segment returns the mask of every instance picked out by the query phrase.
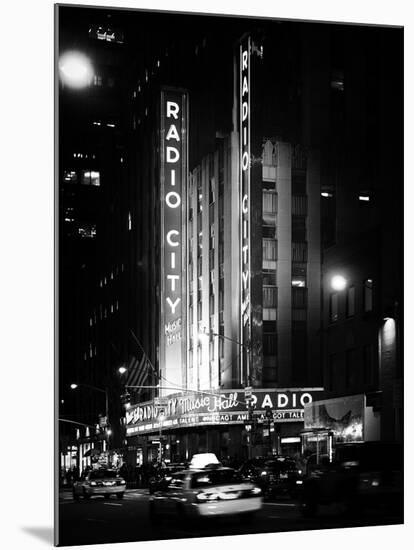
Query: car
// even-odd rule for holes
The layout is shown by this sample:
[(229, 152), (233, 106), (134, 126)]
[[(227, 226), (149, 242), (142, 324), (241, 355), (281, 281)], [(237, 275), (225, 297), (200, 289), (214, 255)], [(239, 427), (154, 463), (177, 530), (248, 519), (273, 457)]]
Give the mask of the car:
[(112, 495), (116, 495), (117, 499), (122, 499), (124, 495), (126, 487), (126, 481), (120, 476), (116, 470), (112, 469), (96, 469), (82, 474), (80, 479), (73, 484), (73, 496), (75, 500), (79, 500), (81, 497), (88, 499), (93, 496), (104, 496), (107, 500)]
[(312, 466), (303, 481), (300, 498), (301, 511), (304, 516), (315, 516), (324, 506), (334, 507), (342, 513), (352, 515), (364, 513), (368, 509), (386, 508), (398, 513), (402, 512), (403, 506), (403, 454), (401, 445), (392, 443), (374, 442), (361, 442), (357, 443), (338, 444), (335, 450), (335, 456), (331, 462), (326, 456), (322, 456), (318, 464)]
[(169, 516), (184, 520), (188, 518), (200, 518), (233, 516), (237, 515), (249, 520), (261, 509), (263, 501), (261, 491), (254, 483), (243, 481), (237, 471), (231, 468), (222, 467), (219, 463), (199, 469), (193, 468), (175, 473), (167, 486), (154, 492), (150, 497), (149, 506), (150, 518), (152, 522), (163, 516)]
[(182, 471), (186, 469), (186, 465), (183, 463), (171, 463), (159, 469), (149, 478), (148, 486), (149, 488), (149, 493), (152, 494), (156, 491), (167, 487), (172, 478), (173, 474)]
[(272, 457), (259, 457), (248, 460), (239, 468), (239, 472), (243, 479), (252, 481), (261, 488), (265, 497), (279, 496), (282, 495), (293, 496), (296, 492), (297, 482), (301, 477), (302, 472), (299, 469), (294, 459), (286, 456), (274, 456)]

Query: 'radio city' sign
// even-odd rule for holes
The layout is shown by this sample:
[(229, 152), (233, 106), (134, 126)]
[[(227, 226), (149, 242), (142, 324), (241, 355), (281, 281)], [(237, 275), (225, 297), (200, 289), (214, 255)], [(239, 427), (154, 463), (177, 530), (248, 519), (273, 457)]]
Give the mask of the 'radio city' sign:
[(160, 167), (161, 189), (161, 224), (162, 228), (161, 257), (161, 290), (160, 363), (163, 376), (176, 386), (182, 384), (181, 370), (184, 365), (185, 357), (183, 350), (183, 326), (185, 289), (184, 246), (183, 228), (186, 197), (187, 167), (187, 96), (185, 92), (173, 89), (164, 89), (161, 93), (161, 142), (160, 146), (161, 156)]
[[(166, 429), (188, 425), (216, 424), (221, 422), (234, 423), (244, 422), (248, 417), (247, 403), (243, 390), (219, 391), (215, 394), (206, 392), (170, 395), (166, 402), (163, 411), (162, 427)], [(254, 414), (260, 418), (264, 417), (265, 410), (269, 407), (272, 411), (274, 421), (303, 421), (303, 413), (305, 405), (311, 403), (322, 388), (300, 389), (254, 389), (249, 399), (253, 406)], [(151, 431), (160, 427), (159, 414), (160, 410), (153, 401), (131, 407), (126, 413), (127, 434), (131, 435), (135, 433)]]
[[(240, 254), (241, 286), (240, 293), (241, 307), (240, 311), (241, 317), (241, 331), (240, 335), (241, 343), (247, 343), (251, 340), (250, 301), (250, 63), (251, 37), (246, 37), (240, 45), (239, 74), (240, 87), (239, 95), (240, 172)], [(248, 382), (249, 372), (253, 366), (249, 365), (250, 358), (244, 352), (241, 357), (241, 372), (243, 381)]]

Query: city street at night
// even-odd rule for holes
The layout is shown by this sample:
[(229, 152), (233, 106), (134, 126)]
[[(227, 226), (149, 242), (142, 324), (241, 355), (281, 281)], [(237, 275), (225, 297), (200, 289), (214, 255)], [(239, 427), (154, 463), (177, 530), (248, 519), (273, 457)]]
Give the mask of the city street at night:
[(214, 536), (237, 535), (259, 533), (288, 531), (397, 524), (401, 522), (401, 517), (391, 509), (387, 513), (378, 515), (375, 511), (367, 511), (363, 516), (345, 519), (335, 507), (325, 507), (316, 518), (303, 518), (296, 503), (290, 499), (265, 502), (262, 509), (251, 523), (245, 522), (239, 517), (214, 520), (213, 529), (211, 522), (177, 522), (175, 518), (167, 518), (163, 521), (158, 521), (155, 527), (149, 522), (148, 489), (127, 490), (123, 501), (113, 500), (106, 500), (99, 496), (87, 501), (74, 501), (70, 491), (60, 491), (61, 515), (60, 536), (65, 545), (73, 545), (184, 538)]
[[(218, 536), (403, 523), (403, 363), (402, 176), (402, 28), (365, 26), (67, 6), (57, 6), (57, 136), (58, 340), (55, 481), (61, 495), (56, 506), (57, 544), (66, 545)], [(192, 516), (213, 516), (199, 523)]]

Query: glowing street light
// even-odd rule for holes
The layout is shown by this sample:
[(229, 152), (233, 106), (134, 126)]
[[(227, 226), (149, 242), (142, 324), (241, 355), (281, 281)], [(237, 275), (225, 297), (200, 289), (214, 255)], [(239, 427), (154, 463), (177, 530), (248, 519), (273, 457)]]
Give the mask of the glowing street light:
[(126, 373), (127, 372), (127, 368), (124, 366), (120, 366), (118, 369), (118, 371), (121, 375)]
[(86, 87), (91, 83), (94, 73), (94, 72), (90, 59), (84, 54), (77, 51), (68, 51), (60, 57), (58, 66), (61, 79), (63, 83), (72, 88), (79, 89)]
[(330, 283), (333, 290), (337, 291), (341, 291), (345, 289), (347, 285), (347, 280), (341, 275), (337, 275), (333, 276)]

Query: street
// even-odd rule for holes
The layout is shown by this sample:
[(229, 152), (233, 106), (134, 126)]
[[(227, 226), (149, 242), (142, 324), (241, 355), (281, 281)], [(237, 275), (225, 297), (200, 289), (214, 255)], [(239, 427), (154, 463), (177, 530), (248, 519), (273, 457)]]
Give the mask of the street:
[(147, 489), (127, 490), (123, 500), (112, 499), (106, 500), (102, 497), (95, 497), (89, 500), (74, 501), (71, 491), (60, 491), (60, 520), (59, 524), (61, 545), (75, 545), (169, 539), (247, 534), (271, 532), (289, 531), (397, 524), (402, 522), (402, 518), (389, 511), (385, 514), (366, 510), (363, 517), (348, 519), (331, 509), (325, 509), (315, 518), (303, 518), (295, 502), (291, 500), (266, 501), (257, 517), (250, 524), (237, 518), (228, 518), (217, 520), (184, 524), (167, 518), (153, 527), (149, 521), (148, 506), (149, 495)]

